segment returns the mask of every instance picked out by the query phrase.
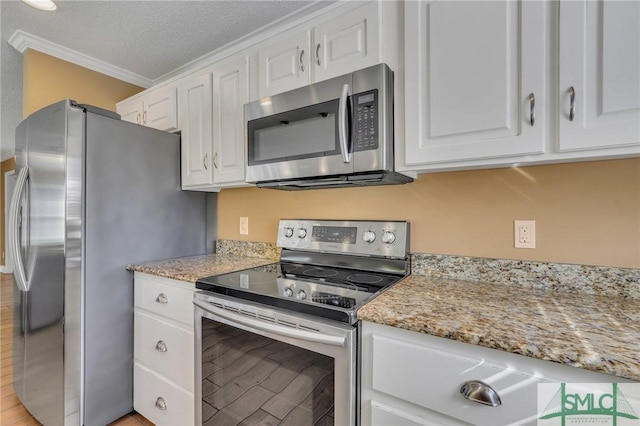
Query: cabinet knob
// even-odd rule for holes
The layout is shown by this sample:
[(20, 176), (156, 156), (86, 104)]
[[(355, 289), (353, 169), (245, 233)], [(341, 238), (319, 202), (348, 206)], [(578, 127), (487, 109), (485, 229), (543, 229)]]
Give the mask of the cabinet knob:
[(460, 388), (460, 392), (465, 399), (485, 405), (496, 407), (501, 405), (501, 400), (497, 392), (489, 385), (481, 381), (472, 380), (464, 383)]
[(166, 410), (167, 409), (167, 405), (166, 402), (163, 397), (158, 397), (156, 400), (155, 405), (158, 409), (162, 410)]
[(158, 352), (167, 352), (167, 346), (165, 342), (161, 340), (159, 340), (156, 345), (155, 348)]
[(156, 301), (158, 303), (163, 304), (167, 304), (168, 302), (168, 298), (166, 294), (162, 293), (161, 293), (157, 296)]

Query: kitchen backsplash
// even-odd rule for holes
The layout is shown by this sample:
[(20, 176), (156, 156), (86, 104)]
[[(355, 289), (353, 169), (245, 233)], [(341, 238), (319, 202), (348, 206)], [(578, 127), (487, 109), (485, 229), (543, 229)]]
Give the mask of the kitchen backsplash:
[[(435, 254), (413, 253), (411, 261), (412, 274), (416, 275), (484, 282), (503, 285), (521, 286), (535, 289), (582, 293), (602, 296), (640, 299), (640, 269), (595, 266), (484, 258)], [(239, 241), (233, 240), (217, 240), (215, 253), (279, 260), (280, 249), (271, 243)]]

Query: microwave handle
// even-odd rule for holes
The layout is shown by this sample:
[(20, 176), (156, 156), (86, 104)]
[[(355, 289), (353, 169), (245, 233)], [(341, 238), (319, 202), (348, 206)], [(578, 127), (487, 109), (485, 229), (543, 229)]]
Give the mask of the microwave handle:
[(349, 149), (349, 139), (348, 116), (349, 112), (347, 106), (350, 89), (349, 84), (345, 84), (344, 83), (339, 101), (338, 116), (338, 126), (339, 140), (342, 157), (344, 163), (351, 163), (351, 153)]

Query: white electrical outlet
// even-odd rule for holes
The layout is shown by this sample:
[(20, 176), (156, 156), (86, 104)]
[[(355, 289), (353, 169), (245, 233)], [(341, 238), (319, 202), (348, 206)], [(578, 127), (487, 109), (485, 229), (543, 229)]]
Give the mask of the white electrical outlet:
[(249, 234), (248, 221), (248, 217), (240, 217), (240, 221), (239, 230), (240, 235), (247, 235)]
[(514, 220), (514, 244), (515, 248), (525, 248), (534, 249), (536, 248), (535, 227), (535, 220)]

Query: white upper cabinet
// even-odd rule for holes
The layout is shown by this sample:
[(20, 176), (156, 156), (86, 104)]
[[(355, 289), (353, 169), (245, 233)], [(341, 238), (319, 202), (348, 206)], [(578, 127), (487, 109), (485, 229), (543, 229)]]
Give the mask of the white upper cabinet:
[(260, 49), (258, 54), (259, 98), (290, 90), (307, 85), (310, 81), (310, 36), (308, 30), (288, 36), (274, 43), (266, 45)]
[(319, 24), (313, 29), (314, 46), (312, 50), (312, 60), (314, 71), (314, 81), (321, 81), (352, 72), (352, 71), (377, 64), (380, 60), (379, 49), (380, 44), (379, 40), (380, 34), (377, 2), (371, 2), (363, 6), (338, 16), (334, 19)]
[(212, 77), (210, 71), (181, 79), (179, 91), (179, 105), (181, 129), (181, 166), (182, 188), (203, 185), (213, 185), (212, 142)]
[(393, 5), (384, 5), (376, 0), (359, 4), (356, 8), (347, 3), (342, 7), (309, 22), (296, 27), (262, 43), (258, 48), (258, 73), (259, 77), (258, 96), (263, 97), (283, 92), (341, 75), (379, 63), (381, 59), (380, 52), (381, 48), (380, 13), (381, 8), (397, 10), (397, 3)]
[(123, 120), (166, 131), (174, 131), (178, 129), (177, 116), (177, 92), (176, 87), (172, 85), (168, 85), (152, 89), (137, 97), (117, 103), (117, 111)]
[(640, 1), (560, 1), (559, 40), (559, 151), (566, 151), (610, 147), (640, 146)]
[(405, 3), (405, 120), (406, 126), (405, 165), (411, 166), (479, 159), (544, 153), (546, 116), (539, 110), (545, 106), (545, 2), (521, 1), (412, 1)]
[(219, 185), (239, 182), (244, 183), (245, 171), (245, 161), (244, 122), (243, 107), (249, 100), (249, 58), (241, 55), (233, 57), (216, 64), (212, 67), (213, 77), (213, 159), (214, 184)]

